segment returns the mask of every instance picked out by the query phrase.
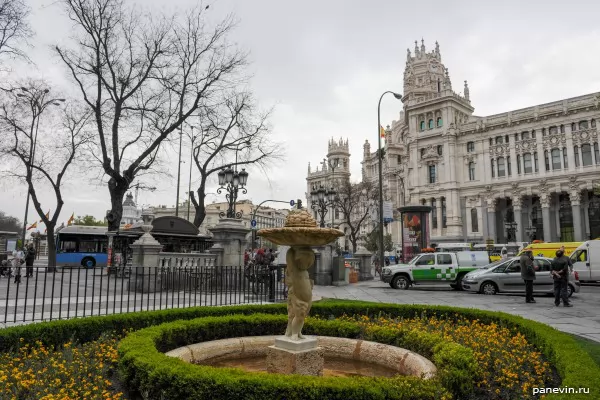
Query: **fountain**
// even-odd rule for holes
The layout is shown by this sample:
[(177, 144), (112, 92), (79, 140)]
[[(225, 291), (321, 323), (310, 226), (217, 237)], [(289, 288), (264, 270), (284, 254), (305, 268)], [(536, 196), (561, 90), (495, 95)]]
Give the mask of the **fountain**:
[(251, 372), (262, 372), (319, 376), (380, 376), (409, 375), (427, 379), (435, 376), (437, 371), (435, 366), (427, 359), (408, 350), (383, 344), (355, 339), (321, 336), (317, 337), (303, 336), (302, 331), (305, 320), (311, 310), (313, 282), (309, 278), (308, 270), (315, 260), (314, 252), (311, 247), (324, 245), (345, 234), (340, 230), (324, 228), (318, 228), (315, 219), (305, 210), (296, 209), (289, 213), (284, 227), (258, 230), (258, 234), (273, 243), (290, 246), (286, 256), (286, 283), (288, 287), (287, 307), (288, 311), (287, 327), (284, 334), (280, 336), (239, 337), (193, 344), (169, 351), (166, 355), (179, 358), (187, 362), (218, 367), (236, 367)]

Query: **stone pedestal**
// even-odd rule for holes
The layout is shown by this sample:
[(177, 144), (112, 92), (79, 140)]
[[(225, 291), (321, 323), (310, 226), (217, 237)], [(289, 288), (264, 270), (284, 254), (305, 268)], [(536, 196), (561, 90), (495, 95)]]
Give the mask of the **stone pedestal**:
[(140, 292), (144, 292), (148, 293), (153, 292), (160, 291), (162, 287), (162, 277), (159, 271), (158, 264), (158, 257), (163, 246), (153, 238), (150, 232), (152, 228), (152, 221), (155, 215), (148, 213), (143, 213), (142, 216), (144, 223), (142, 227), (145, 233), (136, 241), (131, 245), (132, 251), (132, 270), (133, 276), (130, 280), (130, 285), (134, 285), (133, 290)]
[(313, 337), (309, 337), (296, 341), (284, 336), (275, 339), (275, 344), (267, 349), (267, 369), (269, 373), (292, 374), (319, 376), (323, 376), (324, 358), (324, 349), (317, 346), (317, 339)]
[(250, 229), (244, 227), (242, 219), (225, 218), (220, 220), (216, 226), (210, 229), (210, 231), (213, 235), (213, 241), (220, 244), (223, 248), (222, 253), (221, 266), (243, 266), (244, 262), (243, 258), (246, 244), (246, 236)]
[(373, 280), (374, 278), (371, 272), (371, 260), (372, 254), (362, 247), (353, 255), (360, 260), (360, 270), (358, 279), (361, 281)]
[(327, 246), (320, 246), (315, 249), (320, 253), (320, 257), (317, 257), (315, 264), (315, 285), (328, 286), (332, 286), (332, 280), (331, 247)]

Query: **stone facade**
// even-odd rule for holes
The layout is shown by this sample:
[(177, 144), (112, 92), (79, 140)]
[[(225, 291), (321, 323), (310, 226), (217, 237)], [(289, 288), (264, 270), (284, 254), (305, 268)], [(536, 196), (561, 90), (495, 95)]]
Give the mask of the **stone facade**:
[[(387, 127), (385, 141), (384, 196), (396, 206), (425, 204), (434, 207), (429, 220), (432, 231), (432, 242), (484, 242), (487, 238), (502, 243), (542, 239), (546, 241), (577, 241), (600, 236), (600, 155), (597, 122), (600, 118), (600, 92), (483, 117), (475, 116), (466, 80), (461, 95), (453, 91), (448, 69), (443, 65), (439, 45), (431, 52), (427, 52), (423, 41), (419, 47), (415, 41), (414, 55), (408, 50), (404, 78), (403, 109), (398, 120)], [(377, 181), (377, 161), (368, 141), (364, 144), (363, 179)], [(395, 242), (400, 243), (400, 223), (394, 222), (390, 228)]]

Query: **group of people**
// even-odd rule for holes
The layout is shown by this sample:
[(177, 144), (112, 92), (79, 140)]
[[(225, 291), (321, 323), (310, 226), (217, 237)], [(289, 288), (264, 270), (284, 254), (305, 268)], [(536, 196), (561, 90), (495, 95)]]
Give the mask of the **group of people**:
[(244, 264), (247, 268), (251, 261), (252, 261), (254, 265), (261, 266), (270, 266), (275, 261), (277, 253), (272, 250), (274, 249), (260, 248), (253, 252), (250, 250), (246, 250), (244, 256)]
[(32, 242), (28, 246), (18, 250), (14, 250), (12, 253), (12, 258), (8, 260), (3, 261), (0, 270), (0, 276), (9, 277), (14, 276), (14, 283), (19, 284), (21, 281), (21, 270), (24, 263), (26, 270), (26, 277), (33, 277), (33, 267), (37, 252)]
[[(562, 298), (564, 307), (572, 307), (569, 301), (567, 288), (568, 284), (569, 275), (573, 267), (571, 260), (565, 254), (564, 246), (555, 252), (556, 257), (551, 261), (551, 274), (553, 278), (554, 286), (555, 306), (559, 306)], [(533, 296), (533, 283), (536, 278), (536, 272), (534, 266), (534, 257), (532, 251), (527, 251), (520, 257), (521, 275), (525, 283), (526, 295), (526, 303), (534, 303), (536, 302)]]

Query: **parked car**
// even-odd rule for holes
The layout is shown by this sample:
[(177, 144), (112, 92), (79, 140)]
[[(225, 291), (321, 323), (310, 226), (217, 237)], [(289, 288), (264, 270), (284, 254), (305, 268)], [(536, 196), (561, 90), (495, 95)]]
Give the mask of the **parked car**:
[(483, 251), (463, 251), (459, 252), (448, 252), (426, 253), (418, 254), (407, 264), (402, 264), (386, 266), (382, 271), (381, 278), (383, 282), (389, 283), (392, 288), (397, 289), (407, 289), (412, 285), (420, 284), (431, 285), (449, 285), (456, 289), (461, 289), (461, 283), (462, 277), (470, 271), (484, 266), (489, 264), (490, 260), (487, 252)]
[[(520, 257), (514, 257), (507, 260), (500, 261), (492, 264), (484, 269), (470, 272), (463, 277), (462, 284), (463, 289), (467, 291), (491, 295), (499, 293), (525, 293), (525, 284), (521, 276)], [(544, 257), (534, 257), (534, 267), (536, 271), (536, 278), (533, 285), (534, 292), (549, 294), (553, 294), (553, 280), (550, 272), (552, 259)], [(569, 296), (580, 291), (579, 273), (571, 271), (568, 286), (568, 292)]]

